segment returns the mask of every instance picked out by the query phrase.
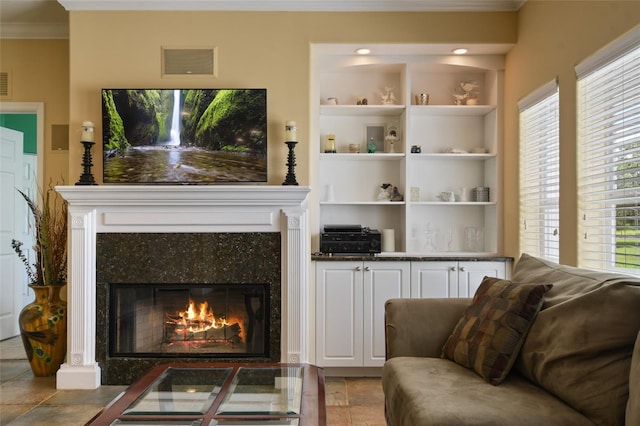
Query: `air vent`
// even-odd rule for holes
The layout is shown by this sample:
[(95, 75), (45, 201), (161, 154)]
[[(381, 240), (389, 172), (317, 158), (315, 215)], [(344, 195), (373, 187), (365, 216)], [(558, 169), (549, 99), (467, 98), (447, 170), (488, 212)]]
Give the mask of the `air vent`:
[(163, 48), (162, 52), (163, 60), (163, 75), (215, 75), (215, 48), (183, 49)]
[(10, 95), (10, 87), (9, 72), (4, 71), (0, 71), (0, 97), (9, 97)]

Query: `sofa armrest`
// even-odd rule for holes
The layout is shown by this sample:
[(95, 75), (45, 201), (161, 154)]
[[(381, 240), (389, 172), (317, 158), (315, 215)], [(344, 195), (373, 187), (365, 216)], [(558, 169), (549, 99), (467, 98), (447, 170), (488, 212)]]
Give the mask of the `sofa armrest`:
[(403, 356), (426, 357), (440, 357), (442, 347), (462, 316), (464, 310), (470, 303), (471, 299), (455, 299), (389, 299), (385, 305), (385, 327), (386, 359)]
[(634, 425), (640, 425), (640, 333), (639, 331), (635, 344), (631, 362), (629, 381), (629, 398), (627, 403), (625, 419), (625, 425), (629, 426)]

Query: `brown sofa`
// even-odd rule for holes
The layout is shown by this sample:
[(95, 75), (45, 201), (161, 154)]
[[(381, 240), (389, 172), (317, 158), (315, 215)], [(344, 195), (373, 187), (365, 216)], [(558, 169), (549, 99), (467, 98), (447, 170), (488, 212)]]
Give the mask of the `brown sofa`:
[(491, 385), (473, 370), (441, 357), (443, 346), (472, 299), (392, 299), (387, 302), (385, 312), (387, 359), (382, 372), (382, 383), (385, 396), (387, 422), (391, 426), (462, 425), (617, 425), (640, 426), (640, 278), (563, 266), (524, 254), (515, 266), (512, 281), (521, 283), (554, 284), (544, 298), (542, 308), (529, 329), (516, 361), (505, 380), (499, 385)]

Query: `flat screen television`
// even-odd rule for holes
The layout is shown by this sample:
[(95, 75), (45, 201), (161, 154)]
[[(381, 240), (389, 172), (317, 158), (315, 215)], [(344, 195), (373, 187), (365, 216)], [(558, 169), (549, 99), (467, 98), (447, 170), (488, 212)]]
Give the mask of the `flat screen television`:
[(266, 89), (102, 89), (103, 145), (103, 182), (107, 184), (209, 184), (232, 183), (259, 183), (267, 181), (267, 108)]

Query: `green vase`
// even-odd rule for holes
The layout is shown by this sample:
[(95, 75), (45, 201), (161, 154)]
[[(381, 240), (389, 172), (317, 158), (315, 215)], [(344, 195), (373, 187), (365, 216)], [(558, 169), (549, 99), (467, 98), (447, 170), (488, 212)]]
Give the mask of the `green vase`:
[(19, 327), (24, 347), (34, 375), (40, 377), (50, 376), (55, 374), (65, 359), (67, 346), (67, 302), (60, 299), (60, 292), (63, 286), (28, 286), (35, 292), (35, 300), (21, 310), (19, 318)]

